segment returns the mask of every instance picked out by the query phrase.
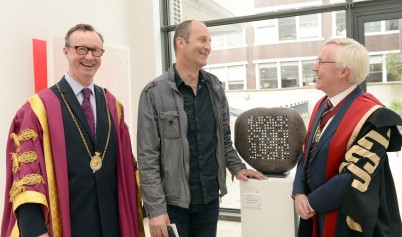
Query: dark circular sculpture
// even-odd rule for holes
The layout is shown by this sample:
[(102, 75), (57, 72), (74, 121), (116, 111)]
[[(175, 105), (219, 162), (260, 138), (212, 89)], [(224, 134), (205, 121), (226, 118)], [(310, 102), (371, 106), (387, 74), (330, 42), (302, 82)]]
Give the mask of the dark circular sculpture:
[(306, 128), (303, 120), (300, 114), (295, 110), (291, 108), (255, 108), (244, 112), (236, 119), (234, 135), (235, 146), (242, 158), (253, 168), (267, 175), (271, 174), (276, 175), (283, 174), (289, 171), (295, 166), (302, 151), (302, 147), (304, 143), (306, 134)]

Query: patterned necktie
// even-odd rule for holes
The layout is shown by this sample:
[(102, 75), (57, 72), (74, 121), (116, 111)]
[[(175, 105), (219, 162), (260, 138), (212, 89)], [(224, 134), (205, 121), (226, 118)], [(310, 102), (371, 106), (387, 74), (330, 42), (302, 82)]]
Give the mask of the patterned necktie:
[(86, 117), (89, 124), (92, 136), (95, 137), (95, 124), (94, 115), (90, 100), (90, 96), (92, 92), (89, 88), (85, 88), (81, 91), (84, 97), (82, 104), (83, 111), (85, 112)]
[(307, 179), (307, 183), (311, 191), (310, 180), (310, 170), (312, 161), (312, 157), (316, 148), (319, 138), (321, 135), (323, 129), (328, 121), (331, 117), (329, 113), (333, 107), (333, 106), (329, 99), (327, 99), (326, 102), (321, 118), (320, 122), (313, 138), (311, 146), (307, 163), (306, 175)]

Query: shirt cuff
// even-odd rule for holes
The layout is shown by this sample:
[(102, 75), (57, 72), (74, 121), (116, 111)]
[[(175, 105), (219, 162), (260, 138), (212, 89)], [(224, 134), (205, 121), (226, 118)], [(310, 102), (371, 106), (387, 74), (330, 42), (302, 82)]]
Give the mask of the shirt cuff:
[(310, 211), (311, 212), (315, 212), (315, 211), (311, 206), (308, 200), (308, 197), (307, 199), (307, 203), (309, 207)]

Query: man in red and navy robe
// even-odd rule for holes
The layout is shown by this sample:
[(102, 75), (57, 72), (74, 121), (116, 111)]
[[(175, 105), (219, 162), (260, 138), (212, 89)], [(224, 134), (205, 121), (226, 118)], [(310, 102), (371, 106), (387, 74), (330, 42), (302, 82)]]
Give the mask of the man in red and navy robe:
[[(395, 187), (388, 160), (387, 152), (401, 151), (402, 137), (398, 128), (402, 123), (401, 116), (386, 108), (372, 95), (364, 92), (358, 84), (364, 79), (368, 72), (368, 55), (364, 47), (352, 39), (334, 39), (325, 44), (313, 69), (317, 77), (317, 88), (327, 93), (315, 106), (310, 121), (303, 154), (300, 158), (297, 168), (293, 191), (297, 213), (301, 216), (299, 227), (299, 237), (361, 237), (383, 237), (401, 237), (401, 221)], [(322, 125), (324, 109), (328, 99), (332, 105), (332, 115), (326, 124)]]

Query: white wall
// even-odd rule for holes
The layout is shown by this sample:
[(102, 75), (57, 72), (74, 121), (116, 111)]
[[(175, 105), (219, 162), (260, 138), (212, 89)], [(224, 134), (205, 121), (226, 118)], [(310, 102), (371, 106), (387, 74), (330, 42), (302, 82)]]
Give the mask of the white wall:
[(63, 36), (68, 29), (78, 23), (89, 23), (102, 33), (105, 39), (105, 44), (118, 45), (130, 47), (131, 53), (132, 101), (132, 108), (124, 108), (133, 112), (133, 121), (128, 125), (133, 128), (132, 141), (136, 145), (136, 128), (137, 108), (139, 93), (145, 84), (161, 73), (161, 63), (159, 5), (159, 0), (136, 1), (132, 0), (93, 0), (83, 1), (77, 0), (65, 1), (55, 0), (21, 1), (2, 1), (0, 9), (0, 30), (1, 34), (0, 41), (1, 54), (0, 61), (0, 83), (0, 107), (2, 112), (0, 130), (0, 179), (0, 213), (3, 213), (3, 194), (5, 182), (5, 149), (9, 127), (16, 111), (34, 92), (33, 56), (32, 51), (32, 39), (48, 40), (49, 32), (62, 32)]

